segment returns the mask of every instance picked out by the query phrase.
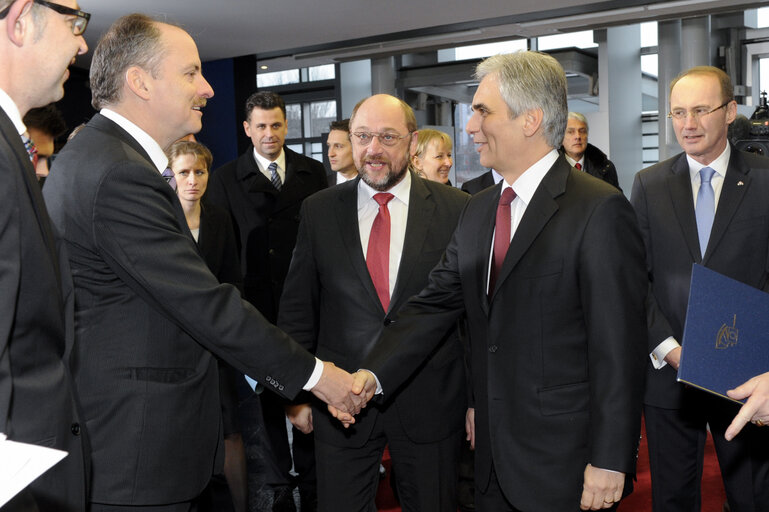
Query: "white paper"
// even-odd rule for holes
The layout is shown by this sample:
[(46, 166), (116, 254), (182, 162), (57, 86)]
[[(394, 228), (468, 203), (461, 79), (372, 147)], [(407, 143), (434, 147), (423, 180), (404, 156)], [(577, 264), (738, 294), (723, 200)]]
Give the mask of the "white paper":
[(65, 457), (68, 452), (50, 448), (7, 440), (5, 435), (0, 433), (0, 487), (0, 508), (38, 477)]

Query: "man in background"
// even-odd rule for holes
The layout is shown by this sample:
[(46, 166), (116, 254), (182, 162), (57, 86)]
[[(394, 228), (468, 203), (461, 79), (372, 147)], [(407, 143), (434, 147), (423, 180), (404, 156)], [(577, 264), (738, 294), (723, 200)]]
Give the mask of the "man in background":
[[(233, 219), (244, 279), (244, 297), (273, 324), (277, 321), (279, 301), (297, 237), (301, 206), (304, 199), (327, 186), (326, 171), (321, 163), (283, 146), (288, 132), (285, 101), (274, 92), (256, 92), (246, 100), (243, 128), (253, 145), (238, 158), (212, 172), (206, 197), (210, 202), (227, 210)], [(315, 494), (314, 456), (312, 436), (293, 429), (293, 448), (289, 443), (286, 424), (285, 401), (270, 393), (255, 394), (242, 378), (238, 383), (241, 400), (239, 406), (249, 473), (249, 501), (251, 510), (294, 510), (293, 489), (298, 481), (304, 511), (314, 510)], [(292, 466), (298, 474), (296, 480), (290, 473)]]
[(565, 155), (567, 161), (576, 168), (619, 188), (617, 173), (615, 166), (600, 149), (588, 143), (588, 136), (589, 128), (586, 117), (582, 114), (577, 112), (569, 112), (567, 124), (560, 151)]
[(353, 179), (358, 175), (358, 171), (353, 160), (352, 149), (349, 130), (349, 118), (344, 120), (331, 122), (330, 129), (327, 141), (327, 154), (332, 172), (328, 174), (328, 183), (330, 187)]
[(727, 139), (728, 126), (735, 120), (737, 108), (731, 80), (723, 70), (709, 66), (701, 66), (685, 71), (672, 81), (670, 89), (670, 117), (682, 153), (639, 172), (635, 177), (631, 197), (646, 244), (648, 272), (651, 280), (648, 304), (647, 374), (644, 401), (645, 424), (648, 438), (654, 512), (698, 511), (701, 503), (700, 483), (707, 426), (712, 434), (731, 512), (769, 511), (769, 432), (750, 424), (731, 443), (725, 440), (725, 431), (738, 410), (736, 404), (676, 382), (693, 263), (700, 264), (746, 284), (768, 291), (769, 247), (769, 159), (738, 151)]
[(32, 109), (24, 116), (23, 121), (26, 126), (30, 137), (37, 150), (37, 160), (35, 164), (36, 175), (41, 187), (42, 187), (49, 173), (51, 156), (55, 153), (55, 139), (63, 134), (67, 128), (66, 123), (61, 113), (55, 105), (51, 104), (44, 107)]
[[(0, 0), (0, 161), (0, 319), (0, 431), (8, 440), (45, 446), (65, 451), (68, 455), (46, 472), (6, 506), (2, 511), (78, 512), (86, 510), (89, 453), (85, 436), (85, 423), (79, 413), (66, 356), (73, 350), (71, 284), (68, 264), (58, 249), (25, 143), (28, 138), (22, 116), (32, 109), (60, 100), (64, 95), (63, 84), (69, 75), (68, 67), (77, 56), (88, 51), (83, 37), (90, 15), (80, 10), (75, 0), (63, 0), (58, 4), (42, 5), (29, 0)], [(10, 461), (3, 460), (0, 464), (5, 471)]]

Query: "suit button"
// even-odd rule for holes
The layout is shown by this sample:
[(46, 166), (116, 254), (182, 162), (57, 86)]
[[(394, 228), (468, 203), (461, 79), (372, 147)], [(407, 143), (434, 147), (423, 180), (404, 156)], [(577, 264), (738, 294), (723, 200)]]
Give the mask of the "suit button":
[(283, 385), (279, 385), (278, 388), (278, 390), (282, 391), (284, 390), (284, 386)]
[(268, 253), (270, 254), (268, 255), (274, 256), (275, 254), (275, 250), (273, 249), (269, 249)]
[(71, 431), (73, 435), (78, 436), (80, 435), (80, 425), (77, 423), (73, 423), (71, 426)]
[(385, 326), (388, 326), (396, 322), (394, 321), (396, 320), (389, 318), (385, 318), (384, 323)]
[(497, 345), (490, 345), (488, 349), (490, 353), (495, 353), (497, 351), (498, 347)]

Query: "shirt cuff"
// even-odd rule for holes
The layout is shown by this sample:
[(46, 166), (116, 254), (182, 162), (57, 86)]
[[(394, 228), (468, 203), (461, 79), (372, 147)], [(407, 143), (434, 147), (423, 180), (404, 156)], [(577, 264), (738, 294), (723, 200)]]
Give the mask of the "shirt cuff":
[(653, 367), (658, 370), (666, 366), (668, 364), (664, 359), (670, 351), (680, 347), (680, 345), (674, 337), (668, 337), (654, 349), (650, 355)]
[(322, 361), (316, 357), (315, 360), (316, 360), (315, 367), (310, 377), (306, 383), (303, 387), (303, 390), (308, 391), (315, 387), (319, 381), (323, 372), (324, 365)]

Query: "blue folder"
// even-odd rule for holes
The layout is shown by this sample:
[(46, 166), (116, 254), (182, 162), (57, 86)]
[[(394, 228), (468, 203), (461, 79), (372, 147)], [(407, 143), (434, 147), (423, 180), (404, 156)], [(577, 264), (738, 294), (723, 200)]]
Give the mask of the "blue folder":
[(677, 380), (728, 399), (726, 391), (734, 388), (753, 377), (769, 370), (769, 294), (716, 272), (696, 263), (693, 267), (688, 307), (682, 344), (682, 352)]

